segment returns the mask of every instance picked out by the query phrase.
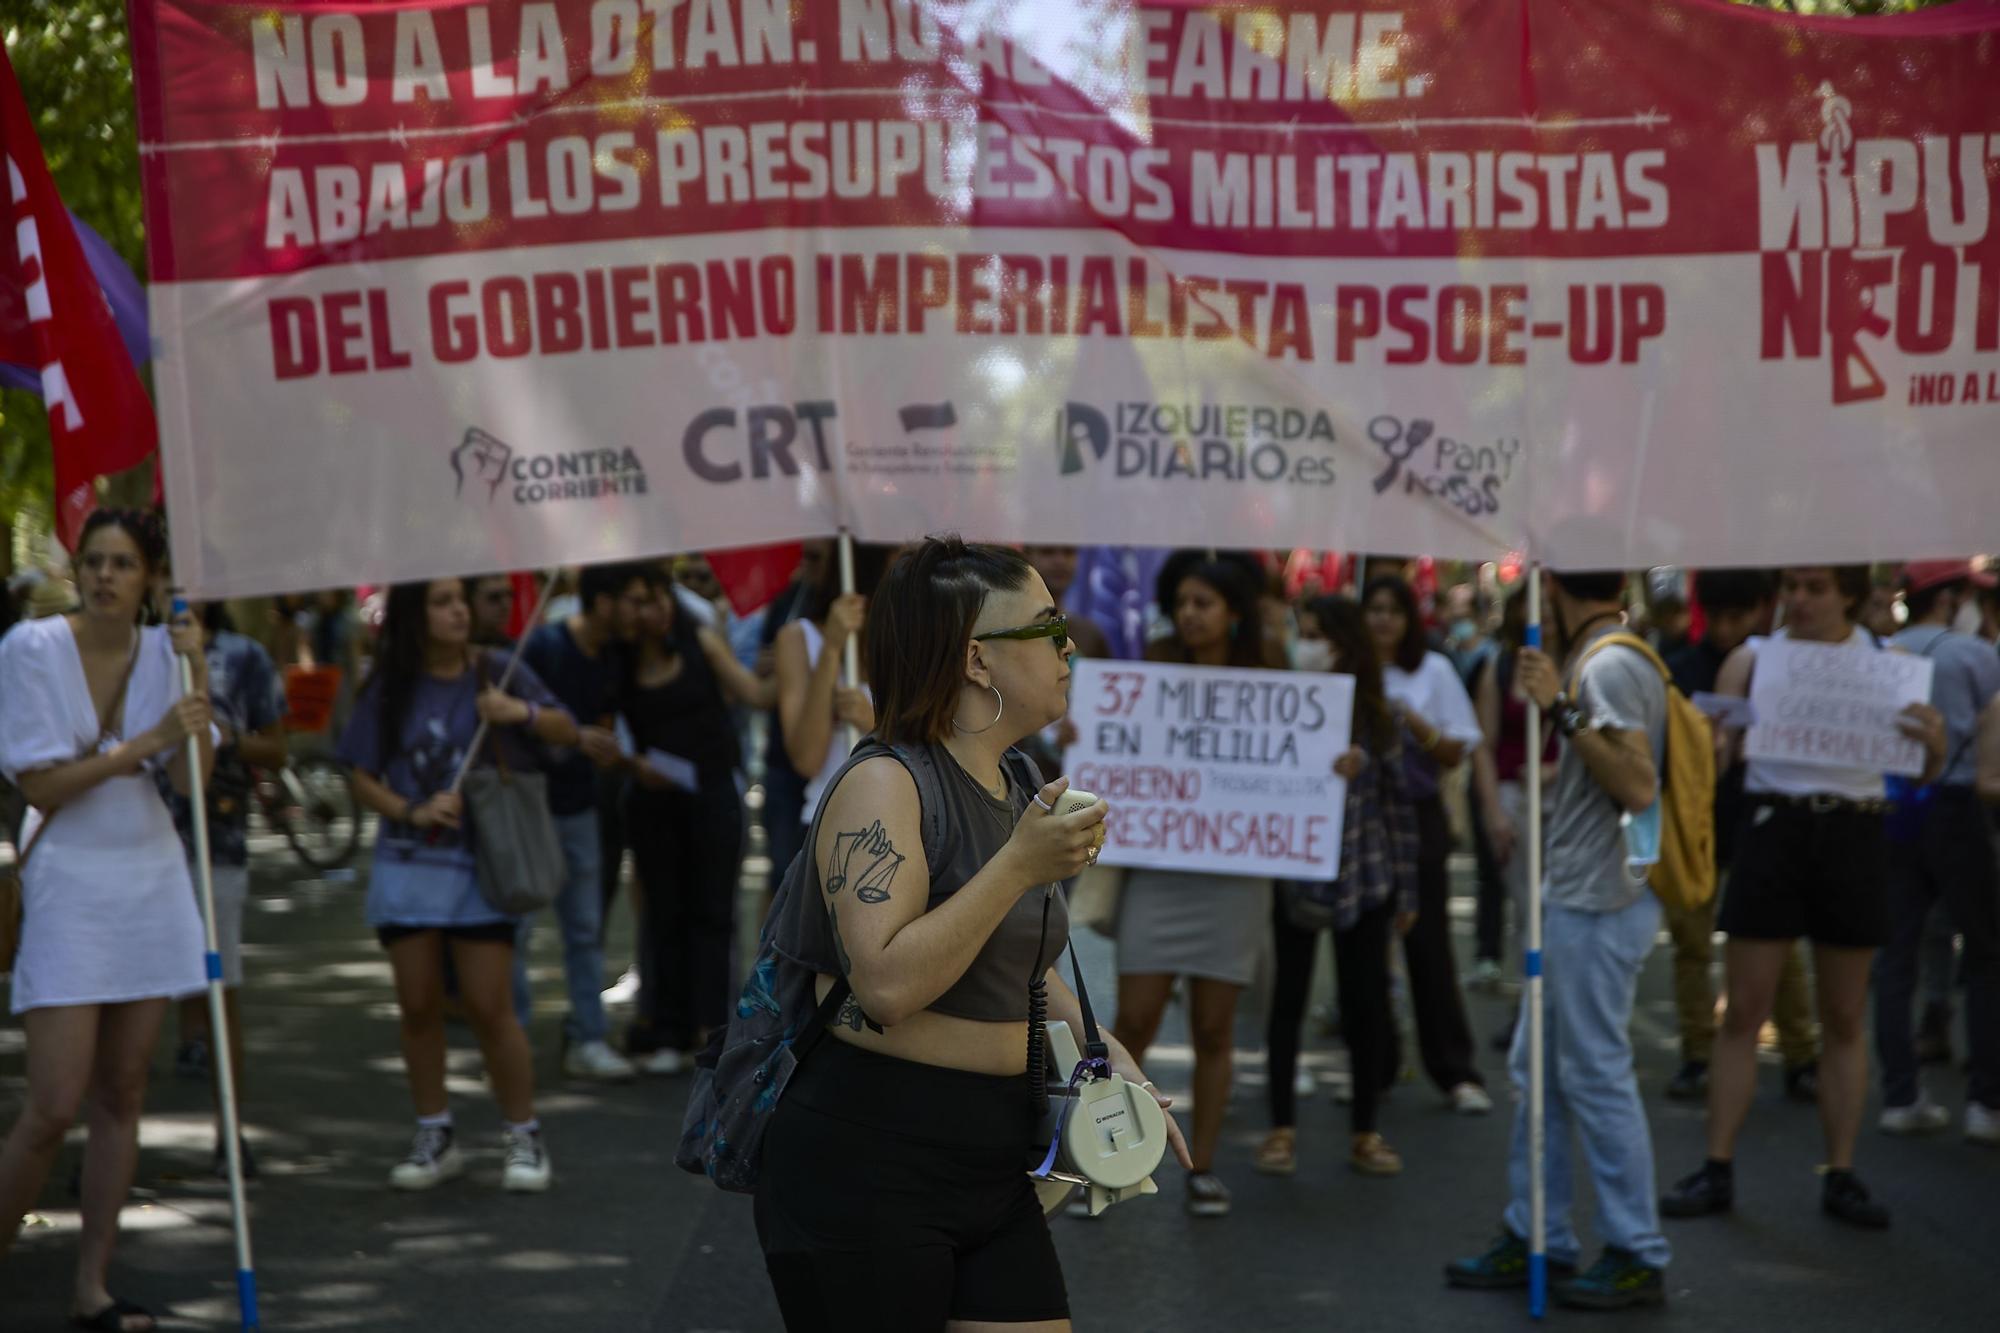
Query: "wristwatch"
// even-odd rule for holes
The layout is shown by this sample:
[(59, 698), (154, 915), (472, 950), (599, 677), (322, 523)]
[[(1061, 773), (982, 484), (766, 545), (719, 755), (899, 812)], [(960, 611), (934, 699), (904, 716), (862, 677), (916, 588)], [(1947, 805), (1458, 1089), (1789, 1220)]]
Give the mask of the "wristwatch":
[(1585, 711), (1562, 693), (1558, 693), (1551, 708), (1551, 715), (1556, 726), (1563, 736), (1573, 738), (1579, 730), (1583, 730), (1586, 719)]

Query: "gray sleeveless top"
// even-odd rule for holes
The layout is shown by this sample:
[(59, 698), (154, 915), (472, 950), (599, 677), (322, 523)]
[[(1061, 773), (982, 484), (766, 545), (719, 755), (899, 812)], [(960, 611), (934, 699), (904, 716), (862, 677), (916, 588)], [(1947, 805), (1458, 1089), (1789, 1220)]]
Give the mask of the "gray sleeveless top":
[[(1003, 766), (1009, 787), (1007, 800), (994, 799), (941, 745), (888, 748), (866, 741), (828, 787), (822, 813), (847, 769), (866, 759), (893, 754), (910, 769), (923, 805), (922, 824), (930, 874), (927, 910), (933, 910), (972, 879), (1002, 849), (1039, 785), (1033, 764), (1018, 750), (1008, 750)], [(977, 1021), (1025, 1021), (1028, 1016), (1028, 987), (1039, 955), (1043, 969), (1054, 966), (1067, 944), (1069, 922), (1066, 904), (1059, 887), (1048, 902), (1046, 943), (1043, 939), (1044, 904), (1053, 885), (1024, 893), (1001, 921), (965, 973), (928, 1008), (934, 1012)], [(841, 975), (820, 883), (815, 827), (806, 844), (807, 874), (772, 926), (776, 949), (794, 961), (825, 975)]]

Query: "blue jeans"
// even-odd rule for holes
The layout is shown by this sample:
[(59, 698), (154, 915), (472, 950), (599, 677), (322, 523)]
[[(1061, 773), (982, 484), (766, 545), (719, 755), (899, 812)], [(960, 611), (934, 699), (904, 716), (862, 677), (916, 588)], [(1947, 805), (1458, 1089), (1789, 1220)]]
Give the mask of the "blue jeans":
[[(565, 975), (569, 996), (569, 1011), (564, 1024), (565, 1035), (572, 1045), (604, 1040), (609, 1029), (602, 1002), (604, 946), (601, 937), (603, 902), (601, 882), (601, 847), (598, 811), (594, 809), (575, 814), (554, 818), (568, 873), (554, 907), (562, 931)], [(533, 916), (521, 919), (515, 950), (514, 1003), (524, 1029), (528, 1028), (533, 1004), (526, 971)]]
[[(1642, 1264), (1664, 1268), (1671, 1252), (1660, 1228), (1650, 1130), (1636, 1080), (1630, 1031), (1640, 970), (1655, 941), (1662, 915), (1659, 902), (1649, 891), (1628, 908), (1605, 914), (1550, 906), (1544, 913), (1544, 1009), (1546, 1065), (1546, 1125), (1547, 1253), (1552, 1259), (1576, 1263), (1581, 1248), (1573, 1225), (1572, 1126), (1580, 1134), (1597, 1196), (1597, 1225), (1606, 1243), (1633, 1252)], [(1528, 1104), (1529, 1024), (1525, 997), (1510, 1056), (1510, 1076), (1521, 1097), (1515, 1120), (1509, 1170), (1510, 1196), (1505, 1223), (1519, 1237), (1531, 1236)]]

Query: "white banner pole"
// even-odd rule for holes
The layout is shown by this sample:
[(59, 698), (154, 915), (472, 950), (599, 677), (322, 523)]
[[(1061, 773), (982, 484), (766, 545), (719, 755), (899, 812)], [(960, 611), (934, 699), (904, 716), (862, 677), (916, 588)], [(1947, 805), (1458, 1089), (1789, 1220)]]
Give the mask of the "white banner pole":
[[(244, 1178), (232, 1052), (219, 947), (199, 737), (190, 734), (185, 745), (197, 885), (204, 932), (207, 993), (217, 1079), (217, 1088), (235, 1239), (241, 1328), (247, 1332), (260, 1326)], [(184, 656), (177, 658), (181, 695), (193, 694), (192, 663)], [(189, 604), (177, 593), (171, 604), (175, 622), (189, 614)]]
[[(500, 678), (494, 687), (505, 692), (521, 659), (527, 636), (539, 625), (560, 572), (552, 569), (543, 585), (527, 623), (527, 631), (516, 644)], [(488, 723), (482, 719), (448, 790), (451, 794), (459, 792), (489, 730)]]
[[(1529, 1120), (1531, 1233), (1529, 1246), (1530, 1314), (1538, 1320), (1545, 1316), (1547, 1310), (1545, 1084), (1545, 1034), (1543, 1017), (1542, 886), (1542, 733), (1540, 709), (1531, 695), (1527, 702), (1526, 731), (1527, 874), (1528, 882), (1527, 939), (1525, 966), (1529, 1048), (1528, 1116)], [(1527, 647), (1543, 650), (1541, 569), (1537, 563), (1529, 567)]]
[[(843, 596), (856, 594), (855, 560), (852, 533), (843, 527), (838, 533), (837, 546), (841, 591)], [(843, 646), (842, 684), (847, 689), (859, 689), (860, 677), (858, 635), (850, 635)], [(851, 753), (860, 740), (857, 730), (851, 724), (842, 727), (847, 750)]]

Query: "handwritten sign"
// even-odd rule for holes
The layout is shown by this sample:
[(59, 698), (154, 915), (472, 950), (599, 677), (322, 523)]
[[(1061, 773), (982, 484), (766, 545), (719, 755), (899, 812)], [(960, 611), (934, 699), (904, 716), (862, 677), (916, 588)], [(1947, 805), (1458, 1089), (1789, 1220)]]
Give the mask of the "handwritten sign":
[(1340, 675), (1082, 660), (1075, 665), (1071, 716), (1080, 736), (1064, 758), (1074, 786), (1103, 797), (1110, 806), (1103, 862), (1110, 865), (1331, 880), (1338, 872), (1346, 783), (1332, 773), (1332, 761), (1349, 747), (1354, 680)]
[(1897, 725), (1898, 714), (1911, 703), (1929, 702), (1934, 664), (1927, 658), (1896, 652), (1774, 638), (1757, 641), (1751, 700), (1756, 720), (1746, 733), (1745, 754), (1751, 759), (1919, 776), (1925, 764), (1921, 744), (1904, 736)]

